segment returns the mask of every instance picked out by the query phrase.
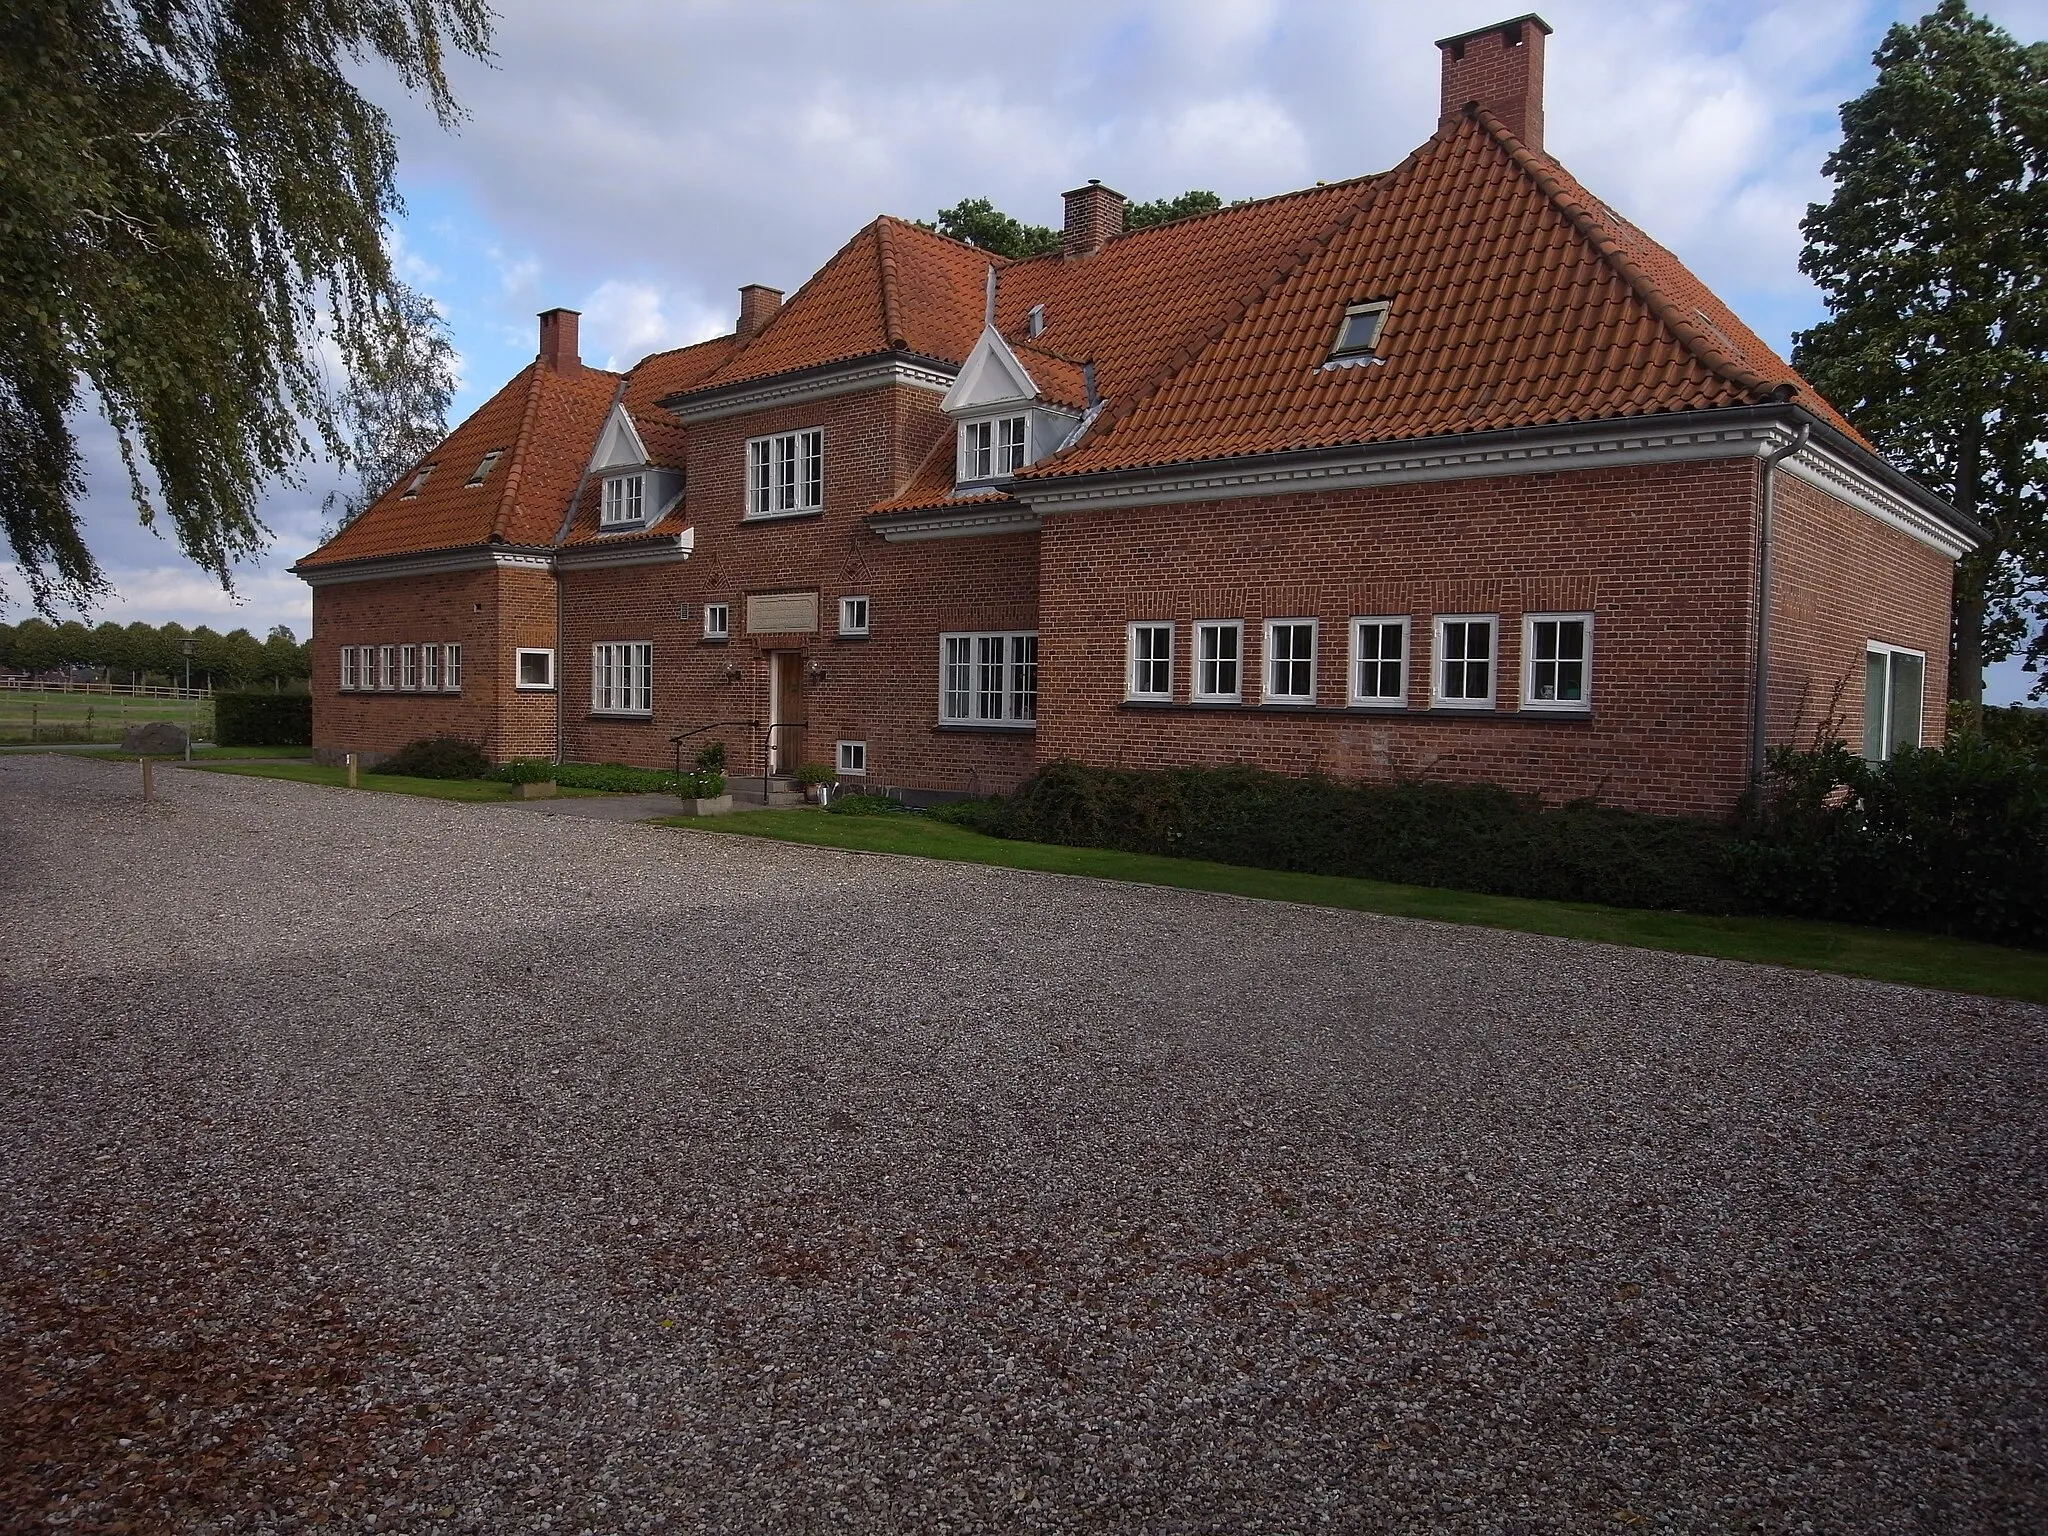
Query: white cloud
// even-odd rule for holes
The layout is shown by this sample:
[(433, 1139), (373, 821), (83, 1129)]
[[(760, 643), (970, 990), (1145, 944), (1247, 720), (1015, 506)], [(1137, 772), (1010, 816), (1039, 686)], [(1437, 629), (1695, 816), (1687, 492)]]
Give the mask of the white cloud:
[(601, 285), (581, 303), (580, 344), (587, 361), (604, 360), (598, 365), (616, 372), (630, 366), (644, 356), (730, 332), (734, 318), (728, 307), (715, 308), (673, 295), (650, 283), (611, 280)]

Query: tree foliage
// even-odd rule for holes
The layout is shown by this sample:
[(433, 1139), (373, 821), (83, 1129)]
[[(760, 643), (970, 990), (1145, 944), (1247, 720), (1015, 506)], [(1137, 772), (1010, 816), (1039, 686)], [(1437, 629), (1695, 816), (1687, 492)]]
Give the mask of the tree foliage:
[(393, 303), (376, 316), (372, 351), (345, 386), (340, 401), (340, 419), (348, 434), (354, 483), (350, 489), (329, 494), (322, 505), (332, 525), (322, 531), (321, 543), (354, 519), (447, 436), (447, 414), (457, 389), (456, 352), (442, 317), (429, 297), (400, 285)]
[(1125, 212), (1125, 229), (1136, 229), (1219, 210), (1224, 205), (1216, 192), (1196, 189), (1185, 192), (1177, 197), (1127, 204)]
[(1832, 200), (1807, 211), (1802, 269), (1821, 286), (1831, 318), (1796, 338), (1795, 363), (1882, 451), (1991, 531), (1986, 546), (1958, 562), (1951, 655), (1951, 693), (1972, 706), (1981, 701), (1984, 666), (2024, 650), (2036, 672), (2048, 657), (2048, 437), (2048, 45), (2023, 46), (1956, 0), (1944, 0), (1915, 26), (1893, 25), (1875, 54), (1877, 83), (1842, 109), (1843, 142), (1823, 167), (1836, 184)]
[[(1001, 211), (987, 198), (971, 198), (936, 213), (934, 223), (926, 226), (950, 237), (1015, 260), (1056, 251), (1061, 245), (1061, 231), (1050, 227), (1026, 224)], [(1130, 230), (1221, 209), (1223, 200), (1213, 191), (1191, 190), (1175, 197), (1125, 205), (1125, 229)]]
[(93, 671), (101, 681), (135, 684), (154, 678), (164, 685), (183, 685), (185, 674), (184, 642), (192, 641), (191, 676), (195, 686), (278, 687), (303, 681), (310, 676), (310, 649), (285, 625), (274, 626), (263, 641), (241, 627), (222, 635), (203, 625), (189, 630), (173, 622), (157, 627), (138, 622), (124, 627), (107, 621), (90, 628), (75, 620), (57, 623), (31, 617), (16, 625), (0, 624), (0, 670), (34, 675), (73, 668)]
[(227, 583), (232, 563), (262, 549), (257, 495), (268, 480), (292, 477), (313, 445), (346, 462), (351, 444), (322, 363), (330, 346), (353, 378), (374, 377), (404, 303), (382, 240), (398, 204), (391, 123), (349, 80), (354, 66), (381, 61), (449, 125), (459, 115), (443, 69), (447, 49), (485, 57), (491, 23), (487, 0), (29, 0), (0, 7), (0, 361), (0, 522), (39, 609), (104, 592), (105, 582), (81, 535), (74, 506), (84, 487), (70, 414), (94, 403), (113, 426), (143, 523), (167, 516), (184, 553)]

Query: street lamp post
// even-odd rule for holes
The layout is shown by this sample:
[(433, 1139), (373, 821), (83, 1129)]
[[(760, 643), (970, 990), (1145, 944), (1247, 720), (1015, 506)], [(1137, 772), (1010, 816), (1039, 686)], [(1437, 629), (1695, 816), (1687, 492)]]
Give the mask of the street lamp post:
[(191, 688), (191, 664), (195, 646), (191, 639), (182, 640), (180, 648), (184, 658), (185, 668), (185, 688), (188, 710), (188, 729), (185, 747), (185, 759), (188, 763), (191, 759), (191, 741), (192, 729), (196, 721), (196, 712), (193, 707)]

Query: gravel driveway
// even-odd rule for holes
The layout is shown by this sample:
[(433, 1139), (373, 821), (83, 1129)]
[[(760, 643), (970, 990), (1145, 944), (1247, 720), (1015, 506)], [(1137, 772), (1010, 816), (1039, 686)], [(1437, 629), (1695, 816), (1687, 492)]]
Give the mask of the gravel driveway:
[(140, 804), (132, 766), (10, 757), (0, 777), (0, 1530), (13, 1531), (1706, 1531), (1974, 1532), (2044, 1530), (2044, 1009), (1832, 978), (1356, 914), (194, 773), (160, 773), (161, 803)]

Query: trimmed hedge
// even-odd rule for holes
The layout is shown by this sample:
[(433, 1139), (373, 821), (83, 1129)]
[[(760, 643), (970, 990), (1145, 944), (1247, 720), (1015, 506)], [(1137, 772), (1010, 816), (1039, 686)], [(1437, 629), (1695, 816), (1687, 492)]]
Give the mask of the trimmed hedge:
[(723, 774), (702, 771), (677, 774), (673, 771), (638, 768), (619, 764), (556, 764), (540, 759), (513, 759), (488, 772), (488, 777), (503, 782), (521, 783), (551, 780), (563, 786), (617, 793), (672, 793), (687, 798), (714, 798), (725, 793), (726, 786)]
[(1497, 786), (1410, 782), (1350, 784), (1319, 778), (1297, 779), (1246, 767), (1133, 772), (1056, 762), (1046, 766), (1008, 802), (970, 801), (939, 807), (933, 815), (988, 833), (1030, 840), (1520, 896), (1706, 912), (1731, 912), (1743, 906), (1726, 857), (1734, 832), (1711, 822), (1639, 814), (1583, 802), (1552, 810)]
[(312, 739), (312, 699), (310, 694), (247, 691), (215, 694), (215, 742), (224, 746), (310, 746)]
[(413, 741), (376, 765), (374, 772), (385, 775), (451, 780), (484, 778), (491, 770), (490, 761), (475, 744), (455, 737), (439, 737)]

